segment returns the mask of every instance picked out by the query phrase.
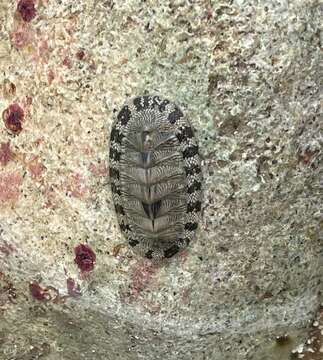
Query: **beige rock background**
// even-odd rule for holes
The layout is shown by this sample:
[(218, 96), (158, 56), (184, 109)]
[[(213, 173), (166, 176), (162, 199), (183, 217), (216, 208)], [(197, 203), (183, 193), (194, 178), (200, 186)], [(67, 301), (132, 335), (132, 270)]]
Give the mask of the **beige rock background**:
[[(285, 360), (298, 355), (291, 351), (305, 340), (322, 298), (322, 124), (320, 95), (322, 35), (321, 31), (322, 5), (319, 1), (157, 1), (27, 0), (20, 5), (15, 1), (0, 0), (0, 153), (0, 359), (225, 359)], [(154, 265), (135, 256), (125, 245), (118, 228), (111, 199), (107, 169), (108, 136), (113, 114), (126, 98), (145, 93), (159, 94), (176, 102), (190, 117), (200, 143), (204, 177), (203, 220), (196, 240), (189, 249), (166, 264)]]

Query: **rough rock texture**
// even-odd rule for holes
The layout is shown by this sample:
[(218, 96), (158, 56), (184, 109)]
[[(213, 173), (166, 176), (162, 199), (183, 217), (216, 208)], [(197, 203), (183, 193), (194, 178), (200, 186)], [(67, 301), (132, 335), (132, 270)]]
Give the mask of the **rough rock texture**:
[[(317, 0), (269, 1), (166, 1), (28, 0), (18, 6), (15, 1), (0, 0), (0, 211), (0, 359), (144, 359), (287, 360), (295, 346), (302, 341), (319, 304), (322, 278), (322, 124), (319, 82), (323, 76), (320, 66), (322, 5)], [(113, 209), (107, 171), (107, 141), (113, 113), (127, 97), (149, 93), (158, 94), (175, 101), (189, 114), (200, 144), (204, 176), (204, 217), (196, 240), (187, 251), (163, 264), (155, 265), (133, 255), (120, 234)]]

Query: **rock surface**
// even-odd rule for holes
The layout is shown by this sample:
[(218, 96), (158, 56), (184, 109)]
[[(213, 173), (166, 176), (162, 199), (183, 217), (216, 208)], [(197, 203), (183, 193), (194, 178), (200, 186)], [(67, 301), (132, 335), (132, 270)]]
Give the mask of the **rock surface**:
[[(21, 0), (0, 2), (0, 111), (2, 115), (0, 122), (0, 359), (137, 359), (288, 360), (293, 348), (302, 341), (321, 300), (322, 283), (322, 125), (320, 92), (322, 35), (320, 29), (322, 6), (317, 0), (301, 1), (167, 1)], [(174, 101), (189, 114), (197, 135), (203, 160), (204, 188), (203, 219), (197, 237), (188, 250), (166, 263), (156, 265), (135, 256), (125, 244), (117, 225), (108, 182), (107, 163), (108, 136), (114, 111), (120, 107), (125, 99), (140, 94), (158, 94)]]

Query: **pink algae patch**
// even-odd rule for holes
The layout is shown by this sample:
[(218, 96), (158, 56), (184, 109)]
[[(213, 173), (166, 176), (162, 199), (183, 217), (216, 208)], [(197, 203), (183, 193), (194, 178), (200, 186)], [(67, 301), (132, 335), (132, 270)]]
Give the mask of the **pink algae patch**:
[(53, 81), (55, 77), (54, 71), (50, 68), (47, 71), (47, 77), (48, 83), (50, 86)]
[(22, 130), (22, 124), (24, 120), (24, 112), (20, 105), (16, 103), (13, 103), (7, 108), (3, 111), (2, 116), (4, 122), (7, 129), (11, 131), (11, 132), (15, 134), (19, 134)]
[(50, 298), (47, 292), (47, 289), (40, 286), (38, 282), (34, 281), (29, 284), (29, 290), (33, 298), (40, 301), (45, 300), (50, 300)]
[(59, 290), (52, 286), (43, 287), (36, 281), (32, 281), (29, 285), (29, 291), (33, 298), (39, 301), (51, 301), (54, 303), (64, 302), (65, 298), (60, 296), (59, 291)]
[(107, 169), (106, 165), (104, 163), (100, 163), (96, 164), (92, 163), (89, 165), (89, 169), (94, 176), (98, 177), (102, 176), (106, 176), (108, 172)]
[(6, 142), (8, 143), (1, 143), (0, 146), (0, 163), (2, 166), (6, 166), (11, 159), (12, 159), (13, 155), (12, 151), (10, 147), (10, 142)]
[(19, 189), (23, 181), (23, 178), (21, 174), (17, 172), (8, 172), (6, 173), (0, 173), (0, 207), (2, 204), (9, 203), (14, 203), (18, 200), (19, 194)]
[(84, 197), (88, 191), (88, 188), (85, 183), (84, 179), (82, 175), (78, 173), (72, 175), (72, 181), (68, 188), (68, 190), (71, 196), (75, 198), (79, 198), (80, 199)]
[(17, 10), (21, 17), (25, 22), (31, 22), (35, 17), (37, 13), (36, 12), (34, 1), (35, 0), (20, 0), (18, 3)]
[(159, 268), (158, 265), (148, 261), (149, 260), (145, 260), (138, 263), (132, 273), (131, 278), (131, 282), (129, 291), (124, 298), (125, 301), (130, 302), (138, 298), (141, 293), (152, 283), (153, 277), (157, 272)]
[(65, 56), (65, 57), (62, 62), (62, 66), (63, 65), (70, 69), (72, 66), (72, 62), (69, 56)]
[(76, 284), (75, 280), (73, 278), (69, 277), (66, 279), (66, 283), (68, 294), (71, 297), (77, 297), (82, 295), (81, 289), (79, 284)]
[(80, 244), (74, 248), (74, 250), (75, 256), (74, 261), (82, 272), (88, 272), (93, 270), (96, 260), (96, 255), (89, 245), (85, 244)]
[(38, 179), (42, 174), (45, 169), (45, 167), (38, 156), (35, 156), (28, 164), (28, 169), (30, 172), (33, 179)]
[(23, 27), (11, 32), (10, 35), (10, 40), (13, 46), (18, 50), (23, 48), (30, 44), (32, 41), (32, 36), (28, 29), (26, 29)]

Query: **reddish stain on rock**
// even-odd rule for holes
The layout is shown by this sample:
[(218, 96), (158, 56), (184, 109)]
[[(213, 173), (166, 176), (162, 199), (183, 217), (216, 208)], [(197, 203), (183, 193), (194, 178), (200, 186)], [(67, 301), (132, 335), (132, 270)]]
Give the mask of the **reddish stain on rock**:
[(34, 19), (36, 15), (36, 11), (34, 1), (32, 0), (20, 0), (18, 3), (17, 10), (21, 17), (25, 22), (30, 22)]
[(22, 108), (17, 103), (13, 103), (15, 104), (12, 104), (2, 112), (2, 117), (5, 124), (6, 128), (15, 134), (19, 134), (22, 130), (22, 124), (24, 120), (24, 112)]
[(68, 295), (72, 297), (77, 297), (82, 295), (80, 285), (78, 284), (76, 284), (75, 280), (69, 277), (69, 278), (66, 279), (66, 283), (67, 287)]
[(20, 173), (16, 172), (9, 172), (5, 173), (0, 173), (0, 206), (6, 203), (13, 203), (18, 200), (19, 194), (19, 189), (22, 183), (23, 179)]
[(80, 244), (74, 248), (75, 257), (74, 261), (82, 272), (88, 272), (93, 270), (96, 260), (96, 255), (94, 252), (88, 245), (84, 244)]
[(6, 166), (8, 162), (12, 159), (13, 155), (13, 154), (10, 148), (10, 142), (6, 142), (8, 143), (1, 143), (0, 146), (0, 163), (2, 166)]

